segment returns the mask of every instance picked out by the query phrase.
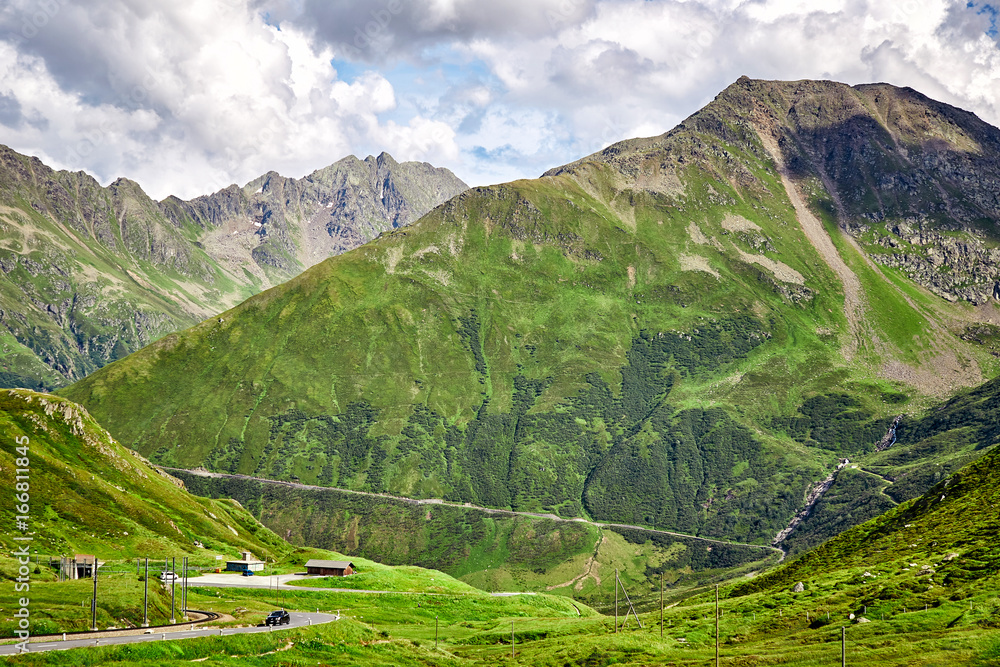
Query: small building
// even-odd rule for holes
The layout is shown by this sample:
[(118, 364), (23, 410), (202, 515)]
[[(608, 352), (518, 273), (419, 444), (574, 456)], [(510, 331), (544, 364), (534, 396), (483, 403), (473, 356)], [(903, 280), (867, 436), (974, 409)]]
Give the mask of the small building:
[(226, 567), (226, 571), (239, 572), (249, 571), (254, 572), (263, 571), (265, 565), (263, 561), (247, 559), (243, 559), (239, 560), (235, 560), (227, 561)]
[(306, 563), (307, 574), (313, 575), (336, 576), (349, 576), (355, 572), (355, 567), (353, 563), (348, 561), (320, 560), (312, 559)]

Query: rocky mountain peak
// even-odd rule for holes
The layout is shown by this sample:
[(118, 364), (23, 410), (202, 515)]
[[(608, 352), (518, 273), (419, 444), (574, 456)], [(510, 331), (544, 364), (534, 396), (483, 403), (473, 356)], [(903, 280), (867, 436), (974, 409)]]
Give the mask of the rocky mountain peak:
[[(774, 143), (793, 180), (808, 194), (809, 206), (848, 232), (877, 263), (902, 270), (920, 284), (946, 299), (984, 303), (1000, 292), (1000, 270), (988, 249), (1000, 239), (1000, 131), (967, 111), (931, 99), (912, 89), (877, 83), (853, 86), (833, 81), (767, 81), (742, 76), (701, 109), (668, 132), (655, 137), (622, 141), (577, 162), (546, 172), (550, 176), (566, 173), (584, 174), (594, 164), (608, 165), (647, 191), (669, 192), (679, 173), (697, 167), (711, 178), (768, 188), (752, 171), (748, 160), (734, 157), (735, 150), (769, 164), (773, 157), (765, 144)], [(893, 232), (899, 225), (922, 230), (917, 245)]]

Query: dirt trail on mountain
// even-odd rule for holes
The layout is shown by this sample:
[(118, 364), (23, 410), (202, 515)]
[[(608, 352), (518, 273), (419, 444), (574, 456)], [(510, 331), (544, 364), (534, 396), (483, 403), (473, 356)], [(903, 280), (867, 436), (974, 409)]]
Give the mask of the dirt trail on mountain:
[(842, 352), (846, 360), (852, 360), (857, 350), (858, 341), (865, 310), (860, 281), (854, 273), (842, 259), (820, 220), (812, 213), (800, 197), (797, 189), (789, 178), (789, 173), (775, 140), (769, 133), (758, 128), (757, 132), (765, 148), (770, 154), (777, 165), (783, 186), (793, 206), (802, 231), (823, 259), (839, 278), (843, 286), (845, 298), (844, 311), (849, 327), (849, 336), (843, 345)]
[(584, 564), (583, 572), (567, 582), (545, 587), (549, 591), (559, 588), (568, 587), (575, 584), (574, 590), (581, 591), (585, 582), (588, 577), (594, 579), (597, 587), (601, 586), (601, 579), (598, 573), (600, 565), (596, 560), (601, 547), (607, 540), (606, 536), (602, 536), (598, 542), (594, 552)]

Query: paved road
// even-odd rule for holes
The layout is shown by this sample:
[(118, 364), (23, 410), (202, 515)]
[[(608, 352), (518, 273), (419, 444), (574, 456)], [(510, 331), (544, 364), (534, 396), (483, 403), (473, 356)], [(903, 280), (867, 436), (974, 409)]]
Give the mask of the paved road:
[(291, 586), (286, 583), (293, 580), (297, 581), (312, 578), (320, 578), (320, 575), (291, 574), (273, 575), (257, 575), (245, 577), (234, 573), (205, 573), (197, 577), (189, 577), (187, 586), (192, 587), (202, 586), (211, 587), (251, 588), (266, 588), (274, 590), (277, 582), (277, 588), (281, 590), (304, 590), (299, 586)]
[[(240, 628), (197, 628), (193, 630), (179, 630), (170, 627), (166, 632), (160, 632), (153, 628), (154, 632), (150, 634), (97, 638), (70, 634), (66, 641), (32, 641), (28, 646), (29, 653), (57, 650), (64, 650), (81, 647), (88, 647), (156, 641), (226, 635), (278, 631), (293, 628), (320, 624), (339, 620), (340, 616), (332, 614), (291, 612), (290, 617), (290, 624), (273, 628), (260, 626)], [(2, 645), (0, 649), (0, 655), (13, 655), (19, 652), (18, 645)]]
[[(445, 596), (465, 595), (466, 593), (447, 593), (412, 591), (400, 591), (342, 588), (292, 586), (286, 582), (318, 578), (324, 578), (320, 575), (288, 574), (269, 576), (257, 576), (245, 577), (237, 574), (209, 573), (196, 577), (189, 578), (189, 587), (202, 586), (216, 588), (267, 588), (271, 590), (300, 591), (334, 592), (339, 593), (416, 595)], [(535, 595), (535, 592), (494, 592), (490, 596), (501, 597), (523, 595)], [(474, 596), (480, 593), (467, 593)]]

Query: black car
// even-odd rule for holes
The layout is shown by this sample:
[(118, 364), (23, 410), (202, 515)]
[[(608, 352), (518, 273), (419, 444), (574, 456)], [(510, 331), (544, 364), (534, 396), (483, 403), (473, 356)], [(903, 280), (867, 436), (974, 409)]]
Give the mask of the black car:
[(270, 613), (268, 617), (265, 620), (265, 625), (269, 626), (273, 625), (290, 624), (290, 616), (288, 612), (284, 610), (277, 610)]

